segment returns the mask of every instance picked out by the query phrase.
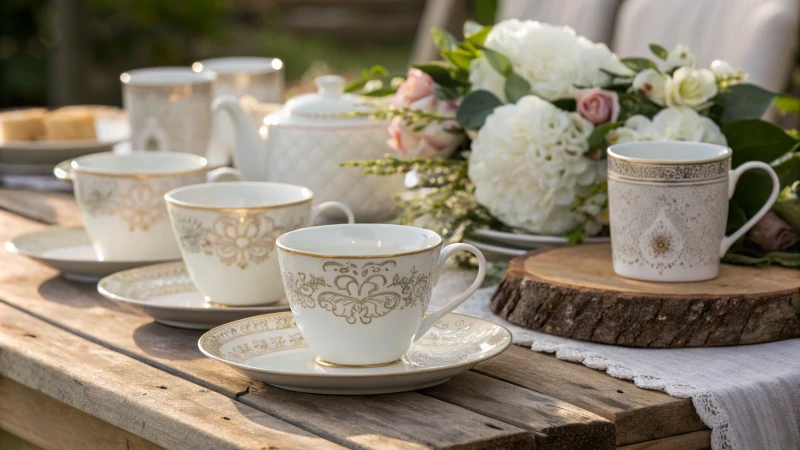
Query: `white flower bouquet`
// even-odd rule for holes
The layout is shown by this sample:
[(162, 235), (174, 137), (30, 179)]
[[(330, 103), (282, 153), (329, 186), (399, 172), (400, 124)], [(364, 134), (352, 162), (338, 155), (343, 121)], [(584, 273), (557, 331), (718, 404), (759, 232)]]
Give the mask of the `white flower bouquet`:
[[(607, 233), (605, 148), (614, 143), (648, 140), (686, 140), (720, 144), (732, 147), (734, 167), (752, 159), (773, 164), (787, 189), (800, 178), (800, 158), (793, 153), (798, 147), (798, 136), (760, 119), (772, 103), (784, 109), (799, 109), (800, 100), (772, 93), (744, 81), (747, 76), (724, 61), (716, 61), (708, 68), (697, 68), (691, 49), (680, 45), (669, 51), (655, 44), (649, 46), (656, 58), (620, 58), (603, 45), (579, 36), (571, 29), (530, 21), (508, 20), (489, 28), (467, 23), (463, 42), (436, 28), (432, 34), (443, 60), (412, 66), (403, 80), (376, 66), (347, 90), (369, 96), (393, 96), (389, 107), (373, 115), (389, 121), (389, 144), (399, 155), (382, 160), (345, 163), (376, 174), (415, 171), (419, 185), (398, 200), (400, 222), (429, 227), (456, 241), (473, 228), (511, 229), (534, 234), (565, 235), (579, 243), (584, 237)], [(734, 229), (758, 210), (770, 193), (769, 180), (749, 171), (731, 202), (729, 224)], [(787, 239), (784, 228), (781, 248), (775, 249), (763, 242), (747, 242), (735, 247), (731, 260), (747, 263), (776, 262), (800, 266), (800, 250), (795, 239)]]

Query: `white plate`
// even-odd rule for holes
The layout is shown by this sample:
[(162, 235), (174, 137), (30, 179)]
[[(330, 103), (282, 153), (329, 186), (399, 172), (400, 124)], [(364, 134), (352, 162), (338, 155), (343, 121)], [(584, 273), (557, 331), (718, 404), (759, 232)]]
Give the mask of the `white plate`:
[(495, 256), (500, 257), (492, 259), (500, 259), (507, 260), (511, 258), (525, 254), (528, 250), (523, 250), (495, 245), (489, 244), (482, 242), (464, 239), (463, 242), (474, 246), (480, 250), (488, 258)]
[[(506, 247), (514, 248), (524, 250), (569, 245), (568, 238), (561, 236), (549, 236), (506, 232), (486, 229), (478, 229), (471, 232), (469, 236), (473, 238), (478, 238), (484, 241), (492, 241), (489, 243), (500, 244)], [(610, 237), (591, 237), (584, 239), (583, 243), (605, 243), (610, 242)]]
[(242, 374), (280, 388), (306, 393), (348, 395), (367, 395), (400, 392), (421, 389), (441, 384), (458, 374), (468, 370), (478, 363), (502, 353), (511, 343), (511, 333), (504, 327), (482, 319), (455, 313), (448, 314), (415, 343), (401, 361), (390, 366), (357, 368), (347, 367), (325, 367), (314, 363), (314, 355), (305, 342), (290, 313), (278, 313), (248, 318), (217, 327), (203, 335), (198, 342), (199, 349), (207, 356), (230, 366)]
[(96, 126), (97, 140), (34, 141), (12, 141), (0, 142), (0, 164), (7, 165), (49, 165), (51, 172), (54, 165), (62, 161), (92, 153), (111, 151), (113, 146), (130, 138), (130, 127), (125, 113), (117, 108), (105, 107), (97, 107)]
[(273, 305), (248, 307), (226, 307), (208, 303), (192, 282), (183, 262), (179, 261), (127, 270), (107, 276), (98, 282), (98, 292), (107, 298), (129, 309), (151, 317), (157, 322), (176, 327), (207, 330), (216, 326), (236, 320), (261, 314), (289, 311), (288, 303), (285, 299)]
[(5, 246), (8, 251), (26, 256), (58, 270), (68, 279), (75, 281), (87, 283), (95, 283), (103, 277), (119, 271), (152, 264), (178, 259), (180, 257), (156, 259), (120, 261), (100, 261), (91, 244), (84, 228), (80, 226), (70, 227), (52, 226), (43, 230), (18, 236), (7, 242)]

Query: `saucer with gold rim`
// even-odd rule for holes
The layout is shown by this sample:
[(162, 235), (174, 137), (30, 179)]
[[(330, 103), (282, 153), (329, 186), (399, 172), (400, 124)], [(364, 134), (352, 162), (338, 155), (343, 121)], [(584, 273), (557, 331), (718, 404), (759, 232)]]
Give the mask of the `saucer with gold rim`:
[(103, 277), (113, 273), (128, 269), (179, 259), (180, 255), (170, 258), (162, 258), (131, 260), (100, 260), (92, 246), (85, 229), (81, 226), (51, 226), (41, 230), (17, 236), (6, 243), (5, 247), (8, 251), (29, 257), (61, 272), (64, 277), (70, 280), (85, 283), (95, 283)]
[(98, 293), (127, 309), (152, 317), (155, 321), (166, 325), (183, 328), (205, 330), (236, 320), (261, 314), (289, 311), (288, 303), (285, 298), (276, 303), (260, 306), (234, 307), (214, 304), (207, 301), (192, 282), (185, 265), (182, 261), (178, 261), (137, 268), (116, 273), (103, 278), (98, 284)]
[(452, 377), (468, 370), (478, 363), (498, 355), (511, 345), (511, 334), (506, 328), (485, 320), (452, 312), (437, 323), (421, 338), (413, 344), (405, 356), (397, 363), (367, 367), (335, 366), (318, 363), (294, 321), (292, 314), (287, 312), (257, 316), (229, 323), (213, 329), (203, 335), (198, 342), (199, 349), (208, 357), (228, 365), (244, 375), (279, 388), (306, 393), (343, 395), (367, 395), (400, 392), (421, 389), (444, 383)]

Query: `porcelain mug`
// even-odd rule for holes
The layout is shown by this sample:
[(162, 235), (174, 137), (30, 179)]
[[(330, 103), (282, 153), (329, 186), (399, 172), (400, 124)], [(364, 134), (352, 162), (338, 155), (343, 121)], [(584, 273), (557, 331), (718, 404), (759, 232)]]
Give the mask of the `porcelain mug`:
[[(655, 141), (618, 144), (608, 149), (608, 187), (613, 268), (616, 273), (624, 277), (648, 281), (685, 282), (713, 279), (718, 275), (720, 260), (732, 244), (751, 228), (769, 211), (779, 194), (779, 181), (773, 169), (764, 162), (746, 162), (731, 172), (732, 149), (724, 146), (694, 142)], [(729, 200), (741, 175), (749, 169), (759, 169), (768, 173), (773, 183), (772, 192), (763, 207), (738, 230), (729, 236), (725, 236)]]
[[(486, 261), (477, 248), (467, 244), (452, 244), (443, 248), (443, 239), (433, 231), (415, 227), (384, 224), (359, 224), (355, 225), (331, 225), (299, 230), (282, 235), (277, 241), (279, 263), (284, 286), (294, 318), (305, 340), (315, 354), (318, 365), (371, 367), (394, 364), (407, 352), (413, 341), (419, 338), (435, 323), (470, 297), (484, 281)], [(446, 261), (452, 252), (465, 250), (474, 254), (480, 262), (477, 277), (469, 288), (437, 311), (426, 316), (432, 290), (438, 281)]]
[(136, 149), (159, 151), (186, 152), (204, 156), (209, 146), (212, 122), (211, 104), (213, 83), (217, 75), (209, 70), (199, 74), (187, 67), (158, 67), (133, 70), (122, 74), (120, 78), (123, 86), (123, 104), (130, 121), (132, 147)]
[(134, 152), (122, 155), (109, 152), (88, 155), (60, 163), (54, 171), (58, 178), (73, 181), (76, 199), (86, 231), (100, 260), (123, 260), (180, 258), (180, 252), (172, 232), (163, 198), (165, 193), (177, 187), (200, 183), (206, 181), (207, 163), (206, 158), (186, 153), (160, 152)]
[(353, 223), (353, 216), (348, 207), (338, 202), (328, 202), (312, 208), (313, 193), (307, 188), (288, 184), (261, 182), (227, 182), (183, 187), (168, 192), (165, 196), (173, 228), (189, 273), (195, 285), (209, 302), (221, 305), (238, 306), (269, 304), (277, 302), (285, 296), (281, 282), (275, 247), (276, 239), (286, 232), (309, 226), (320, 211), (330, 208), (341, 209), (348, 217), (348, 222)]

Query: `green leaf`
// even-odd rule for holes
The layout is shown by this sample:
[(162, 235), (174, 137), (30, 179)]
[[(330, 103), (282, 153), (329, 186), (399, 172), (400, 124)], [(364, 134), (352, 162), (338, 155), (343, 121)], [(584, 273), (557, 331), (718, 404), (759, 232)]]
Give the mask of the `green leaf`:
[(723, 258), (722, 262), (731, 264), (742, 265), (756, 266), (761, 267), (766, 267), (770, 265), (770, 260), (765, 257), (759, 257), (751, 256), (735, 253), (728, 252)]
[(773, 101), (773, 103), (780, 112), (784, 114), (791, 113), (800, 113), (800, 98), (788, 95), (781, 95), (776, 97)]
[(721, 95), (724, 103), (723, 112), (721, 120), (722, 123), (745, 119), (756, 119), (761, 118), (767, 109), (772, 103), (776, 96), (776, 94), (751, 84), (736, 84), (721, 92)]
[(416, 68), (431, 76), (434, 82), (440, 85), (450, 87), (457, 87), (464, 86), (464, 83), (454, 78), (452, 72), (446, 63), (438, 62), (432, 62), (430, 63), (414, 65), (412, 67)]
[(563, 99), (559, 99), (552, 102), (553, 105), (565, 111), (574, 112), (576, 109), (576, 103), (575, 99), (571, 98), (565, 98)]
[(477, 48), (479, 48), (483, 46), (485, 42), (486, 38), (491, 31), (493, 26), (487, 26), (482, 28), (477, 32), (473, 34), (466, 36), (466, 41)]
[(767, 258), (771, 263), (778, 264), (783, 266), (792, 268), (796, 268), (800, 267), (800, 253), (780, 252), (771, 252), (766, 254), (765, 258)]
[(753, 119), (724, 123), (721, 129), (727, 140), (728, 144), (733, 151), (733, 168), (737, 167), (746, 161), (759, 161), (770, 163), (789, 152), (798, 142), (774, 124), (765, 121)]
[(652, 53), (659, 58), (663, 60), (667, 59), (669, 53), (668, 50), (663, 47), (659, 45), (654, 43), (649, 43), (649, 47)]
[(356, 81), (344, 87), (344, 92), (348, 93), (357, 91), (363, 88), (370, 79), (363, 79)]
[(796, 181), (800, 180), (800, 154), (792, 154), (791, 157), (773, 167), (780, 181), (781, 188), (783, 188), (790, 185)]
[(591, 150), (601, 146), (605, 140), (605, 138), (608, 132), (623, 125), (625, 122), (619, 121), (617, 122), (610, 122), (597, 126), (593, 131), (588, 140), (589, 148)]
[(483, 126), (486, 119), (496, 107), (501, 106), (503, 103), (495, 96), (491, 92), (483, 90), (477, 90), (471, 92), (465, 96), (458, 108), (456, 115), (456, 119), (461, 126), (466, 129), (478, 129)]
[(583, 242), (585, 237), (584, 234), (584, 230), (581, 228), (579, 228), (574, 230), (566, 232), (565, 236), (568, 240), (568, 245), (575, 245), (579, 244)]
[(475, 58), (474, 54), (464, 50), (454, 50), (456, 51), (442, 52), (442, 56), (447, 60), (454, 64), (456, 67), (465, 71), (468, 71), (472, 60)]
[(516, 103), (521, 98), (531, 94), (531, 90), (530, 85), (527, 80), (512, 72), (506, 78), (504, 89), (506, 97), (510, 103)]
[(657, 65), (651, 60), (646, 58), (636, 57), (630, 57), (628, 58), (621, 58), (620, 61), (626, 66), (635, 72), (640, 72), (646, 69), (653, 69), (658, 70)]
[(743, 209), (735, 201), (731, 200), (729, 202), (728, 216), (726, 224), (726, 235), (730, 235), (744, 225), (748, 219), (747, 215)]
[(432, 28), (431, 33), (434, 43), (434, 44), (443, 57), (446, 52), (452, 51), (457, 48), (458, 41), (452, 34), (445, 30), (438, 28)]
[(504, 55), (490, 48), (482, 47), (483, 53), (490, 64), (497, 72), (506, 77), (507, 77), (513, 73), (513, 68), (510, 60)]
[(376, 89), (371, 91), (360, 93), (360, 95), (368, 97), (382, 97), (392, 95), (396, 93), (396, 88), (390, 88), (384, 88)]

